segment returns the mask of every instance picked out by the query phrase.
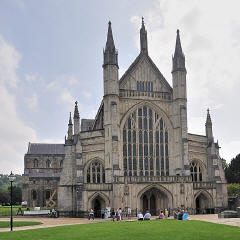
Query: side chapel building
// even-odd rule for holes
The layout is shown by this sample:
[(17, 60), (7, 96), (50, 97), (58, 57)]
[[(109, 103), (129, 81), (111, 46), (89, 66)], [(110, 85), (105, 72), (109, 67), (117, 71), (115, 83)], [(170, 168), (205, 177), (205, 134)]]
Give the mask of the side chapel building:
[(227, 207), (227, 195), (226, 182), (219, 152), (219, 144), (214, 141), (211, 118), (208, 110), (206, 122), (206, 135), (199, 135), (188, 133), (187, 122), (187, 97), (185, 57), (182, 50), (178, 29), (177, 33), (175, 51), (172, 60), (172, 88), (148, 54), (147, 33), (143, 20), (140, 32), (140, 53), (125, 73), (119, 80), (118, 71), (118, 53), (115, 47), (110, 21), (108, 25), (107, 40), (103, 55), (103, 73), (104, 95), (95, 119), (82, 119), (80, 129), (80, 117), (76, 101), (73, 120), (70, 113), (67, 137), (64, 144), (53, 144), (29, 143), (28, 150), (24, 158), (23, 200), (27, 201), (28, 206), (56, 206), (63, 216), (84, 216), (92, 207), (97, 215), (102, 208), (132, 208), (132, 213), (149, 210), (153, 215), (158, 214), (161, 209), (167, 209), (185, 208), (191, 213), (209, 213)]

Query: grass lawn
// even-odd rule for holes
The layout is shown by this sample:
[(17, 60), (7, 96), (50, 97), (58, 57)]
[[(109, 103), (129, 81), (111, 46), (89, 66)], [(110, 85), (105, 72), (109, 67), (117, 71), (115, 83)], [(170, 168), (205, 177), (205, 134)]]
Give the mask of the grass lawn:
[(49, 228), (31, 230), (10, 232), (0, 233), (0, 239), (16, 240), (20, 239), (29, 240), (47, 239), (68, 240), (68, 239), (75, 240), (125, 240), (157, 240), (161, 239), (166, 240), (178, 240), (182, 239), (187, 240), (224, 240), (222, 239), (231, 240), (240, 240), (240, 228), (231, 226), (223, 225), (192, 220), (190, 221), (164, 220), (152, 220), (154, 221), (132, 222), (110, 222), (90, 224), (85, 224), (68, 226)]
[[(13, 221), (13, 227), (16, 227), (29, 226), (43, 224), (40, 222), (35, 222), (19, 221)], [(10, 221), (0, 221), (0, 228), (10, 228)]]

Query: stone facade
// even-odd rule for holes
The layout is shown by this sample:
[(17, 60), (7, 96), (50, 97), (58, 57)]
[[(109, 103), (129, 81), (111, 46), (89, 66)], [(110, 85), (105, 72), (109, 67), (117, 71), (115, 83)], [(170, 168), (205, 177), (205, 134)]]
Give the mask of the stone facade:
[[(106, 46), (104, 50), (103, 76), (104, 90), (104, 96), (95, 119), (82, 119), (80, 129), (80, 118), (76, 101), (75, 106), (73, 124), (71, 114), (68, 126), (68, 135), (63, 146), (65, 153), (48, 155), (43, 152), (38, 155), (34, 152), (28, 152), (25, 156), (24, 190), (23, 199), (28, 201), (29, 206), (45, 204), (46, 200), (40, 196), (34, 203), (32, 191), (36, 190), (43, 193), (47, 189), (56, 190), (58, 198), (56, 202), (61, 215), (68, 216), (84, 216), (92, 207), (97, 216), (101, 208), (131, 208), (133, 214), (140, 210), (144, 212), (148, 209), (153, 215), (158, 214), (161, 209), (167, 208), (171, 210), (181, 207), (192, 213), (214, 212), (227, 206), (227, 195), (226, 182), (220, 156), (218, 143), (214, 142), (211, 117), (208, 110), (206, 124), (206, 136), (188, 133), (187, 122), (187, 96), (185, 58), (181, 45), (179, 31), (177, 31), (176, 45), (172, 63), (172, 88), (148, 55), (147, 34), (143, 21), (140, 33), (140, 42), (141, 50), (139, 55), (119, 80), (118, 73), (118, 55), (114, 43), (111, 26), (109, 22)], [(56, 162), (49, 168), (43, 168), (39, 162), (39, 168), (33, 167), (35, 157), (44, 162), (48, 159)], [(43, 184), (46, 178), (53, 181), (51, 186)], [(39, 179), (39, 185), (35, 182)]]

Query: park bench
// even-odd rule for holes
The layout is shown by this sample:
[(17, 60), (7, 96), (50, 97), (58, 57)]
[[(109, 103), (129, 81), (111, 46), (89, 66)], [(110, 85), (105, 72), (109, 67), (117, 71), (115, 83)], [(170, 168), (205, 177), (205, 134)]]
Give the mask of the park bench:
[(24, 216), (49, 216), (50, 214), (50, 210), (35, 210), (31, 211), (24, 211)]

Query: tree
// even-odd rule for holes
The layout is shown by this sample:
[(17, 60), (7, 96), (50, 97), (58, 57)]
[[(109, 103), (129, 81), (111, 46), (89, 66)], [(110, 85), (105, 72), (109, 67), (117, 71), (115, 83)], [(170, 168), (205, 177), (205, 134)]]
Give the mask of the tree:
[(0, 201), (1, 205), (8, 205), (10, 202), (10, 197), (9, 193), (7, 189), (0, 189)]
[[(12, 191), (13, 200), (12, 198), (13, 205), (20, 204), (21, 204), (22, 200), (22, 189), (20, 187), (14, 186), (12, 188), (13, 193)], [(9, 194), (11, 194), (11, 187), (9, 187), (8, 190)]]
[(222, 159), (222, 164), (224, 171), (228, 166), (228, 164), (226, 160), (222, 158), (221, 161)]
[(232, 159), (230, 163), (225, 169), (225, 173), (226, 179), (228, 183), (240, 183), (240, 154), (239, 154), (234, 158)]
[(234, 197), (238, 196), (238, 195), (240, 192), (240, 184), (228, 184), (227, 187), (228, 192), (228, 196)]

